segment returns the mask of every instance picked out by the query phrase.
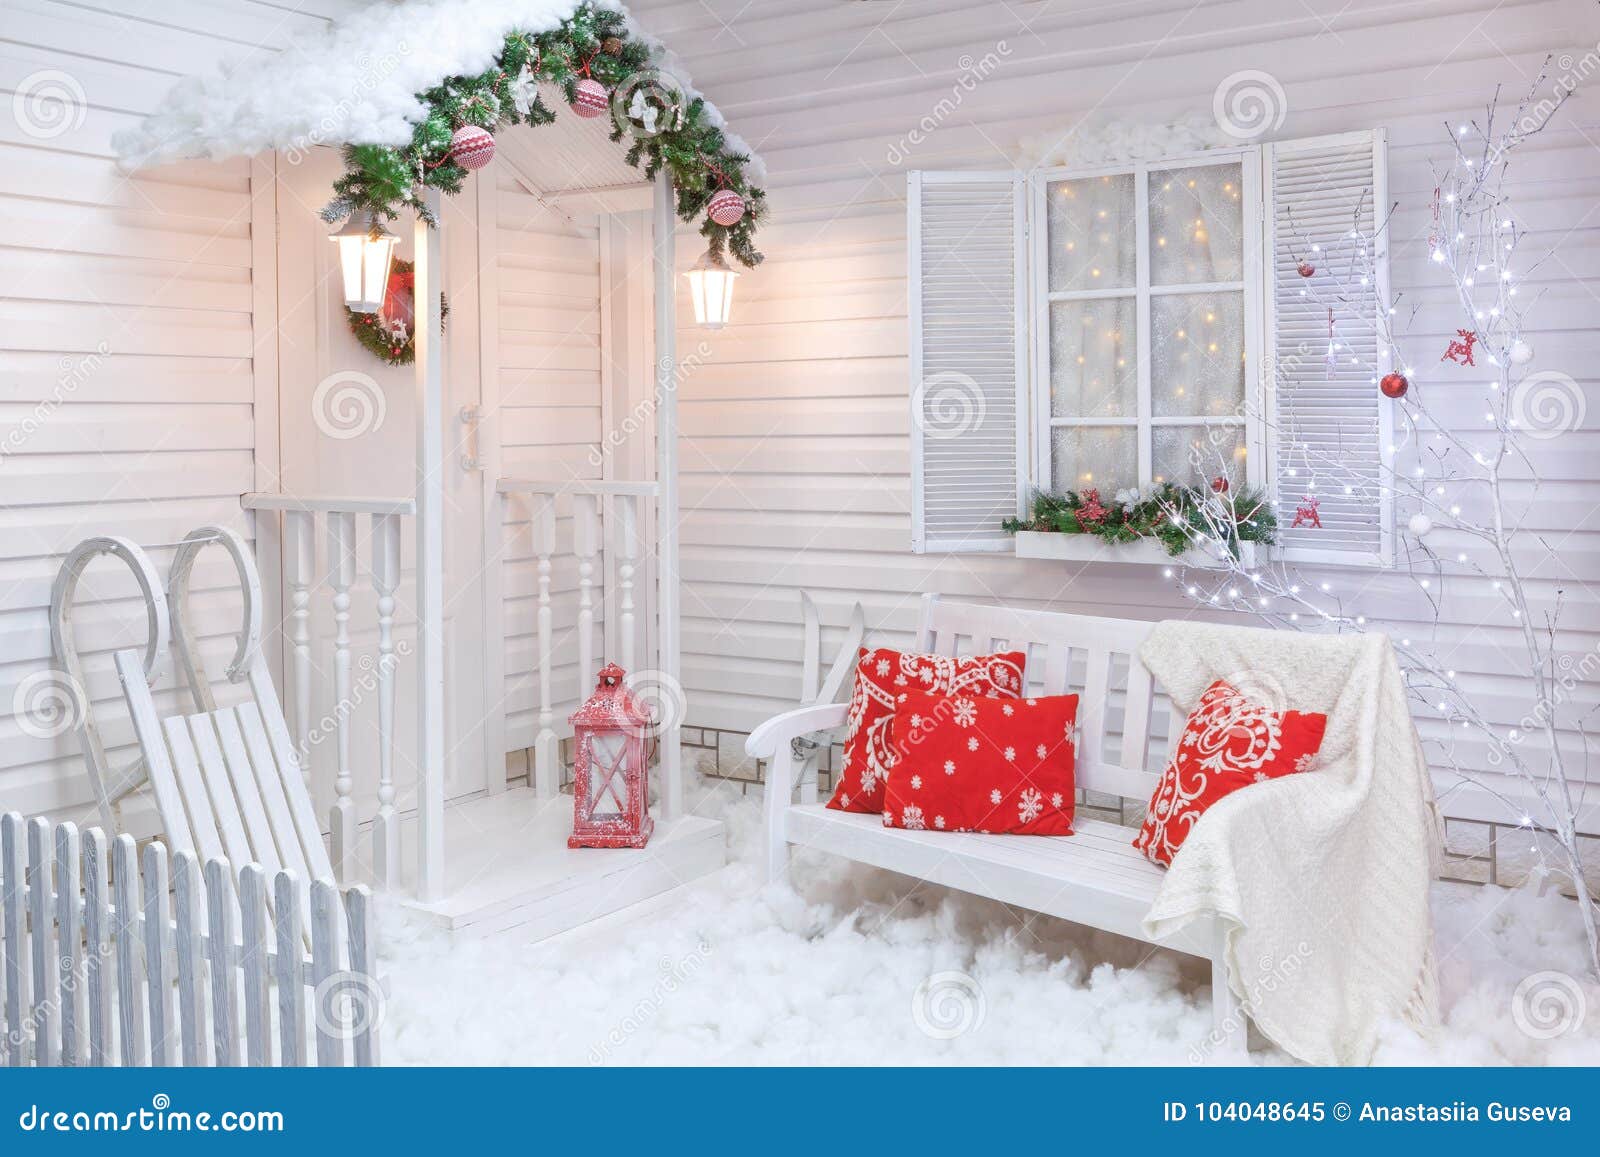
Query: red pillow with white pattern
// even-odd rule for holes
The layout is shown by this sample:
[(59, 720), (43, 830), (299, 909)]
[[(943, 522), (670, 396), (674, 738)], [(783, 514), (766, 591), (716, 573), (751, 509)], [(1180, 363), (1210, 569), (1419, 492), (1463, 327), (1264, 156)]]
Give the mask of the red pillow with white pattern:
[(883, 824), (888, 827), (1009, 834), (1061, 836), (1072, 835), (1077, 694), (1016, 700), (966, 696), (936, 696), (912, 692), (894, 715), (893, 742), (898, 761), (887, 785)]
[(984, 697), (1018, 697), (1021, 693), (1026, 652), (1016, 651), (964, 658), (861, 648), (849, 711), (843, 763), (834, 795), (827, 806), (841, 811), (880, 814), (884, 806), (884, 784), (895, 762), (889, 730), (897, 704), (911, 691)]
[(1253, 701), (1225, 680), (1217, 680), (1209, 687), (1187, 719), (1184, 732), (1148, 806), (1145, 821), (1133, 844), (1155, 863), (1168, 866), (1192, 828), (1209, 807), (1231, 793), (1252, 784), (1311, 769), (1323, 739), (1327, 715), (1277, 710)]

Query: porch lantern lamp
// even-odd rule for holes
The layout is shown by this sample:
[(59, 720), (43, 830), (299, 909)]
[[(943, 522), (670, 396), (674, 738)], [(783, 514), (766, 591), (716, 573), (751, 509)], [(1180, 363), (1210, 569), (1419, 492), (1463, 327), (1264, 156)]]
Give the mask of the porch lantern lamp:
[(625, 671), (615, 664), (607, 664), (599, 673), (595, 693), (569, 718), (574, 728), (574, 824), (568, 847), (645, 848), (653, 830), (653, 820), (648, 811), (646, 733), (652, 722), (649, 712), (624, 684)]
[(329, 237), (338, 246), (342, 273), (346, 306), (354, 313), (378, 313), (385, 303), (392, 257), (398, 238), (381, 223), (375, 214), (368, 214), (364, 221), (359, 214), (352, 214), (343, 227)]
[(689, 282), (696, 323), (703, 328), (715, 330), (723, 327), (729, 321), (734, 282), (739, 274), (727, 266), (720, 256), (714, 254), (708, 249), (685, 274)]

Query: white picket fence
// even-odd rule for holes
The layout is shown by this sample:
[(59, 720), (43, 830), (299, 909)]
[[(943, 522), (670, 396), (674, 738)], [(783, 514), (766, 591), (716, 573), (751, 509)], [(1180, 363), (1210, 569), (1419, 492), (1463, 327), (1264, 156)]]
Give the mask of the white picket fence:
[(10, 1066), (163, 1066), (376, 1065), (384, 997), (377, 980), (371, 892), (359, 886), (342, 893), (331, 880), (314, 880), (309, 891), (309, 954), (302, 890), (293, 873), (281, 870), (270, 881), (260, 865), (246, 864), (235, 877), (226, 859), (200, 862), (188, 852), (169, 857), (159, 841), (140, 849), (128, 834), (109, 842), (103, 832), (10, 813), (0, 816), (0, 1029), (0, 1054)]

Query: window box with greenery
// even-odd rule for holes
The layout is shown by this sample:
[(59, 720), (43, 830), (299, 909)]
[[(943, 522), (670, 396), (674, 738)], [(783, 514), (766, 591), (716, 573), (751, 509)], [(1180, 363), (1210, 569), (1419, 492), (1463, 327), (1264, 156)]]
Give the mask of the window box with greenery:
[[(1351, 268), (1385, 197), (1382, 133), (1363, 133), (1229, 149), (1092, 170), (1047, 169), (1023, 173), (912, 173), (909, 190), (914, 546), (918, 551), (1011, 550), (1025, 556), (1160, 562), (1204, 556), (1204, 542), (1182, 549), (1179, 525), (1219, 493), (1260, 505), (1261, 522), (1208, 541), (1330, 562), (1382, 563), (1391, 551), (1392, 515), (1340, 493), (1318, 493), (1314, 463), (1336, 459), (1378, 470), (1389, 454), (1389, 406), (1366, 367), (1378, 363), (1377, 311), (1387, 292), (1385, 254), (1358, 255), (1381, 275), (1330, 315), (1306, 291), (1319, 269)], [(1087, 528), (1074, 515), (1092, 490), (1111, 516)], [(1316, 526), (1278, 516), (1314, 498), (1321, 511)], [(1115, 495), (1137, 490), (1147, 508), (1125, 521)], [(1160, 506), (1156, 494), (1168, 494), (1165, 530), (1136, 525)], [(1041, 534), (1082, 541), (1041, 544)]]

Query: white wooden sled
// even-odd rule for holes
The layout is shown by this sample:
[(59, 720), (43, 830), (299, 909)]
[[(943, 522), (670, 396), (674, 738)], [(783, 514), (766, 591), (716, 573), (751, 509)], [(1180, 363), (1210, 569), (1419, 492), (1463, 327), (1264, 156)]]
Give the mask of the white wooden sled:
[(85, 568), (99, 556), (112, 556), (122, 561), (134, 575), (146, 603), (147, 640), (141, 661), (136, 654), (130, 673), (148, 688), (161, 676), (168, 648), (169, 626), (166, 600), (158, 595), (162, 585), (156, 571), (144, 549), (126, 538), (106, 536), (87, 539), (77, 545), (65, 559), (52, 586), (51, 621), (52, 647), (56, 669), (65, 676), (75, 702), (74, 731), (84, 756), (87, 772), (105, 830), (113, 833), (119, 830), (119, 802), (145, 782), (143, 755), (121, 769), (112, 769), (91, 710), (83, 672), (73, 636), (73, 610), (76, 592)]
[[(261, 651), (261, 589), (249, 545), (233, 530), (208, 525), (190, 533), (176, 550), (164, 601), (155, 596), (154, 572), (142, 550), (123, 539), (89, 539), (70, 554), (56, 583), (52, 623), (58, 664), (81, 684), (81, 669), (70, 629), (70, 608), (77, 581), (87, 563), (98, 554), (115, 553), (134, 569), (146, 598), (152, 638), (143, 655), (132, 649), (118, 650), (113, 657), (140, 750), (139, 764), (119, 776), (112, 773), (88, 710), (78, 731), (103, 817), (115, 831), (111, 805), (139, 784), (138, 766), (151, 788), (167, 844), (173, 852), (191, 852), (203, 862), (225, 857), (236, 870), (257, 863), (269, 877), (287, 869), (302, 883), (301, 907), (306, 908), (310, 881), (335, 877), (284, 716)], [(190, 621), (189, 588), (195, 558), (210, 543), (223, 547), (234, 561), (243, 591), (243, 622), (226, 679), (249, 684), (250, 699), (219, 709)], [(152, 693), (170, 623), (172, 648), (193, 698), (194, 712), (160, 718)]]
[[(848, 704), (824, 703), (793, 710), (765, 722), (748, 737), (746, 753), (767, 762), (764, 801), (768, 875), (778, 879), (787, 873), (789, 844), (805, 846), (1150, 943), (1141, 924), (1158, 890), (1164, 873), (1131, 846), (1132, 831), (1116, 824), (1078, 817), (1072, 837), (990, 835), (885, 828), (879, 816), (831, 810), (805, 794), (794, 804), (796, 739), (845, 726)], [(1146, 768), (1154, 693), (1152, 678), (1136, 653), (1155, 623), (949, 602), (925, 594), (917, 649), (949, 655), (1027, 650), (1027, 691), (1037, 695), (1080, 694), (1076, 783), (1080, 789), (1148, 802), (1160, 777)], [(1212, 960), (1214, 1026), (1211, 1044), (1220, 1056), (1238, 1057), (1245, 1051), (1247, 1021), (1229, 980), (1224, 929), (1218, 924), (1197, 921), (1159, 944)], [(1106, 755), (1112, 661), (1119, 656), (1128, 662), (1126, 689), (1120, 697), (1120, 748), (1115, 763)], [(1073, 651), (1084, 655), (1083, 684), (1071, 683)]]

